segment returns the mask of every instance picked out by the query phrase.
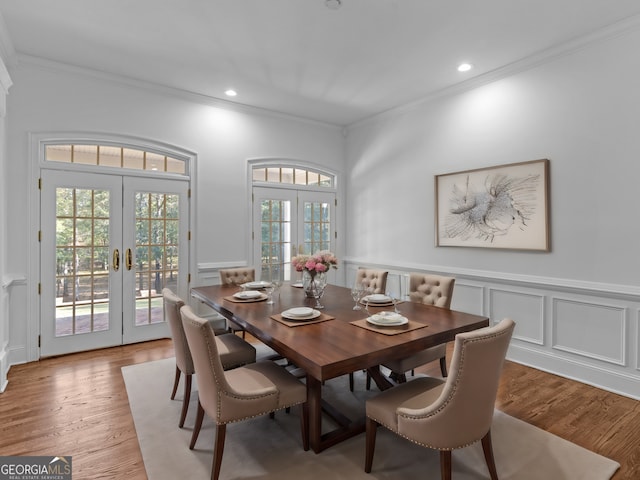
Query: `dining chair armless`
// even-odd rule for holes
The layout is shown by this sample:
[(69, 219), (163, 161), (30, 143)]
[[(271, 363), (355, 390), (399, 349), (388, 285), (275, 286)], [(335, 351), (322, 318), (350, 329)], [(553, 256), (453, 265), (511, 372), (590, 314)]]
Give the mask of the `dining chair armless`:
[[(355, 284), (361, 284), (367, 294), (382, 294), (386, 293), (386, 287), (388, 272), (384, 270), (360, 268), (357, 270)], [(349, 373), (349, 385), (350, 391), (354, 391), (354, 373)], [(367, 375), (367, 385), (370, 385), (370, 377)]]
[(373, 269), (360, 268), (357, 270), (355, 284), (362, 284), (367, 293), (380, 294), (384, 294), (386, 291), (386, 286), (388, 271)]
[[(238, 286), (246, 283), (255, 281), (255, 269), (250, 267), (235, 267), (237, 268), (219, 269), (220, 283), (223, 285), (234, 285)], [(227, 327), (230, 332), (242, 332), (242, 339), (246, 338), (246, 334), (245, 330), (235, 323), (227, 320)]]
[(515, 325), (511, 319), (505, 319), (494, 326), (456, 335), (451, 364), (451, 374), (445, 379), (430, 377), (420, 377), (385, 391), (366, 402), (366, 439), (365, 472), (371, 472), (375, 446), (377, 426), (381, 425), (416, 444), (440, 451), (441, 475), (443, 480), (451, 480), (451, 450), (465, 447), (481, 440), (486, 463), (492, 480), (498, 480), (490, 434), (498, 386), (506, 354)]
[[(455, 282), (455, 278), (429, 274), (411, 273), (409, 277), (409, 300), (448, 309), (450, 309)], [(420, 366), (439, 359), (441, 372), (443, 377), (447, 377), (446, 343), (431, 347), (410, 356), (385, 362), (383, 366), (391, 370), (393, 379), (399, 383), (406, 383), (406, 372), (411, 371)], [(370, 378), (367, 377), (367, 389), (370, 389)]]
[(309, 450), (308, 427), (308, 412), (306, 386), (283, 368), (270, 361), (260, 361), (228, 371), (224, 371), (213, 331), (204, 318), (197, 317), (189, 306), (183, 306), (180, 311), (187, 340), (192, 354), (199, 387), (198, 411), (189, 449), (193, 449), (197, 440), (205, 413), (216, 423), (216, 431), (211, 479), (217, 480), (220, 474), (227, 424), (245, 420), (296, 405), (301, 405), (300, 417), (302, 442), (304, 450)]
[[(189, 404), (192, 385), (192, 376), (195, 372), (192, 358), (181, 320), (180, 309), (185, 302), (168, 288), (162, 289), (164, 307), (173, 340), (176, 363), (175, 376), (171, 399), (175, 398), (182, 372), (185, 376), (183, 405), (178, 427), (183, 428)], [(253, 346), (236, 335), (229, 333), (215, 335), (215, 342), (220, 353), (223, 368), (228, 369), (255, 362), (256, 358), (256, 351)]]

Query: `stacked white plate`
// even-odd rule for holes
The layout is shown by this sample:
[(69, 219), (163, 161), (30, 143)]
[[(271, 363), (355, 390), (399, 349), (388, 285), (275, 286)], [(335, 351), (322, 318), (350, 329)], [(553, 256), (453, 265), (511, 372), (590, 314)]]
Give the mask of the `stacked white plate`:
[(272, 283), (265, 281), (253, 281), (255, 282), (249, 282), (242, 285), (246, 288), (253, 289), (262, 289), (266, 287)]
[(373, 294), (363, 297), (362, 301), (366, 303), (375, 304), (387, 304), (392, 302), (392, 300), (389, 296), (381, 294)]
[(403, 325), (408, 323), (408, 319), (400, 314), (394, 312), (384, 311), (373, 315), (367, 318), (367, 321), (372, 324), (379, 326), (396, 326)]
[(233, 295), (236, 298), (245, 300), (258, 298), (262, 296), (263, 295), (261, 292), (253, 290), (245, 290), (247, 291), (242, 291), (238, 292)]
[(312, 308), (308, 307), (295, 307), (282, 312), (282, 317), (287, 319), (294, 320), (308, 320), (316, 318), (321, 314), (321, 312)]

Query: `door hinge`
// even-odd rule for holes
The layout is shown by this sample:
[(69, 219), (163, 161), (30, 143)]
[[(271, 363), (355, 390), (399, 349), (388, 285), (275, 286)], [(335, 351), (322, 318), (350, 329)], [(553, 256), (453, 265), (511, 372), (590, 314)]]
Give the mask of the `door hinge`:
[(338, 201), (336, 197), (334, 200), (334, 204), (337, 208), (338, 205)]
[(41, 242), (42, 238), (42, 232), (40, 229), (38, 232), (38, 241)]
[(187, 282), (190, 283), (191, 281), (191, 274), (189, 274), (191, 273), (187, 274)]
[(42, 347), (41, 346), (41, 335), (38, 335), (38, 348)]
[(38, 187), (41, 191), (42, 187), (42, 178), (39, 178), (38, 181)]
[(38, 293), (40, 296), (41, 292), (41, 283), (38, 283)]
[(187, 192), (187, 197), (190, 198), (191, 198), (191, 189), (189, 188)]
[(337, 231), (335, 231), (334, 234), (334, 238), (337, 239)]
[(188, 231), (188, 233), (187, 238), (189, 242), (191, 239), (191, 231)]

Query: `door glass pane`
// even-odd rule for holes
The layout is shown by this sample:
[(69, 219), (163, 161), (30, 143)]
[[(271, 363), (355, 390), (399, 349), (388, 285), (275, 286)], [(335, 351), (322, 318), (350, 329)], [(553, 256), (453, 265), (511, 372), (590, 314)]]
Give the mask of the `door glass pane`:
[(304, 251), (310, 254), (324, 250), (331, 250), (330, 225), (330, 204), (326, 202), (311, 202), (305, 201), (303, 207), (303, 213)]
[(156, 323), (164, 322), (162, 295), (162, 289), (167, 287), (177, 292), (178, 270), (178, 248), (179, 228), (178, 224), (179, 198), (178, 194), (163, 194), (144, 192), (136, 192), (135, 197), (136, 241), (135, 256), (136, 293), (135, 308), (136, 313), (135, 326), (141, 326)]
[(109, 326), (108, 304), (109, 298), (109, 260), (108, 255), (109, 213), (109, 192), (100, 190), (67, 188), (56, 188), (56, 294), (55, 337), (108, 330)]
[(284, 200), (261, 200), (261, 280), (274, 280), (278, 278), (286, 281), (290, 280), (291, 242), (291, 202)]

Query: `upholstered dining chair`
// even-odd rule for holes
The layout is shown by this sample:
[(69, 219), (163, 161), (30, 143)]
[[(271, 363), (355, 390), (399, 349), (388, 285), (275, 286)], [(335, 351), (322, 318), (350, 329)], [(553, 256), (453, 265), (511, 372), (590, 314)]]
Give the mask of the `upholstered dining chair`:
[[(255, 269), (250, 267), (235, 267), (237, 268), (219, 269), (220, 283), (223, 285), (241, 285), (245, 283), (255, 281)], [(227, 320), (227, 327), (230, 332), (242, 332), (242, 339), (246, 338), (246, 332), (239, 325)]]
[(451, 450), (462, 448), (481, 440), (486, 463), (492, 480), (498, 480), (490, 434), (493, 418), (496, 395), (506, 353), (515, 325), (512, 319), (503, 319), (498, 325), (456, 335), (449, 378), (420, 377), (382, 392), (366, 402), (366, 441), (365, 472), (371, 472), (375, 446), (377, 426), (381, 425), (414, 443), (440, 451), (441, 475), (442, 480), (451, 480)]
[[(356, 277), (355, 284), (362, 284), (367, 294), (382, 294), (386, 293), (386, 287), (388, 272), (389, 271), (374, 269), (359, 268), (356, 273)], [(350, 391), (354, 391), (354, 377), (353, 373), (349, 373), (349, 385)], [(367, 375), (367, 385), (370, 385), (370, 377)]]
[(222, 285), (240, 285), (244, 283), (255, 281), (255, 269), (248, 267), (236, 267), (238, 268), (220, 269), (219, 272), (220, 280)]
[[(411, 273), (409, 277), (409, 300), (448, 309), (450, 308), (456, 278), (429, 274)], [(397, 359), (386, 362), (382, 365), (391, 370), (393, 379), (400, 383), (406, 382), (406, 372), (439, 359), (441, 372), (443, 377), (447, 377), (446, 342), (424, 350), (405, 358)], [(370, 378), (367, 376), (367, 389), (370, 389)]]
[(373, 269), (360, 268), (357, 270), (355, 284), (362, 284), (367, 293), (380, 294), (384, 294), (386, 290), (386, 286), (388, 271)]
[[(164, 288), (162, 292), (165, 311), (173, 339), (176, 363), (175, 378), (172, 393), (170, 398), (174, 399), (177, 391), (182, 373), (185, 375), (183, 404), (178, 427), (183, 428), (189, 404), (192, 385), (192, 376), (194, 372), (194, 366), (191, 354), (184, 331), (179, 311), (184, 304), (183, 300), (168, 288)], [(215, 342), (220, 355), (223, 368), (228, 369), (255, 362), (256, 358), (256, 351), (254, 347), (234, 334), (225, 333), (215, 336)]]
[(270, 361), (261, 361), (224, 372), (213, 331), (204, 319), (197, 316), (189, 306), (183, 306), (180, 311), (187, 340), (192, 353), (195, 369), (198, 379), (199, 395), (197, 416), (189, 448), (193, 449), (197, 440), (205, 413), (216, 423), (216, 431), (211, 479), (218, 480), (224, 449), (227, 423), (242, 421), (296, 405), (302, 405), (300, 416), (303, 450), (309, 450), (308, 427), (308, 414), (306, 386), (282, 367)]

